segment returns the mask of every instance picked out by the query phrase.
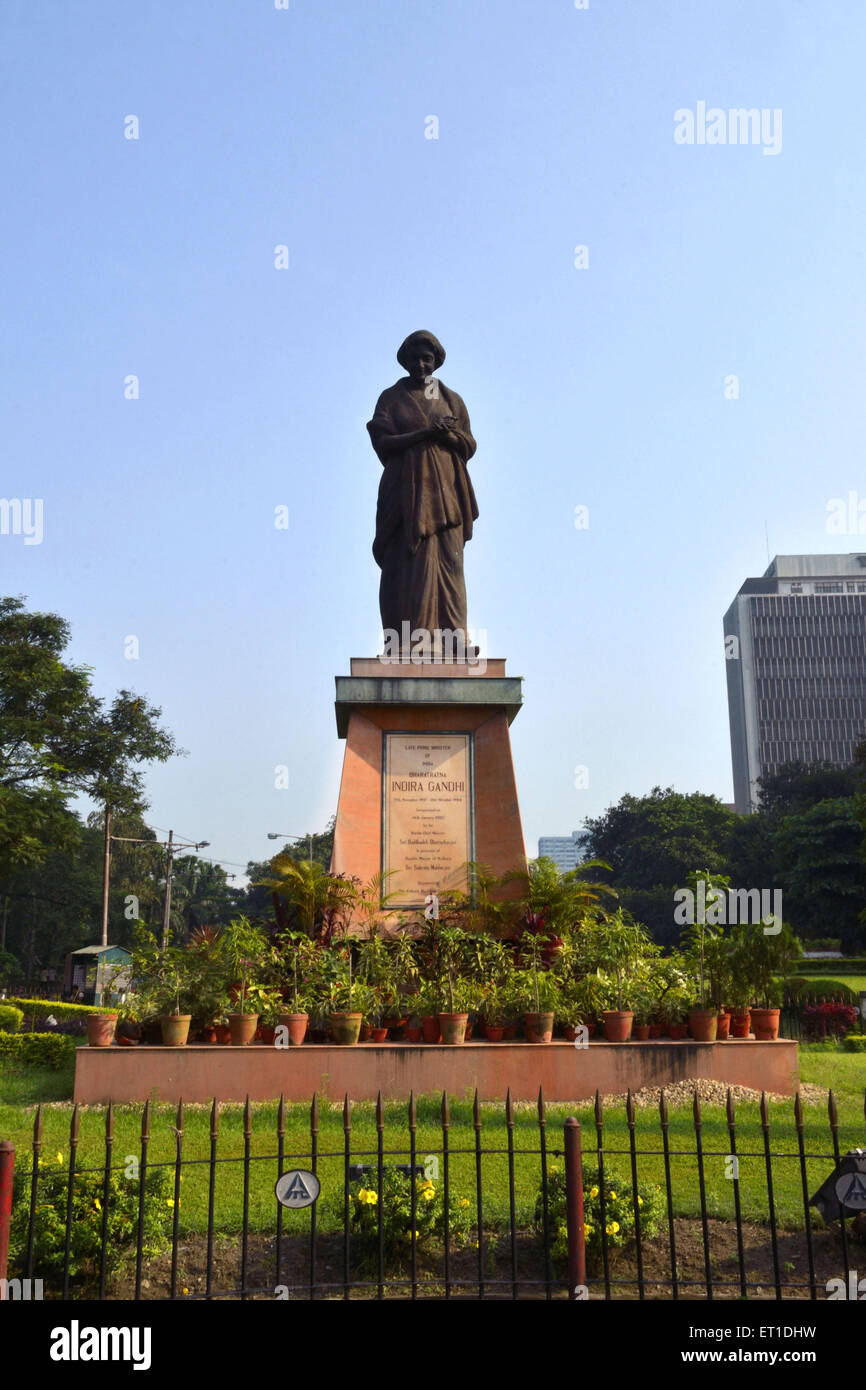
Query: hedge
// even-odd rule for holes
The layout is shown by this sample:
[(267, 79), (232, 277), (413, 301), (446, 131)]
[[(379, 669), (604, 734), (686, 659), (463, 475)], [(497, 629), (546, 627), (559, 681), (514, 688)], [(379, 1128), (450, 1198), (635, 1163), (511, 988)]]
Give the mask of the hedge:
[(844, 1051), (855, 1052), (866, 1052), (866, 1035), (862, 1035), (850, 1034), (842, 1040), (841, 1045)]
[(21, 1009), (4, 1003), (0, 1005), (0, 1032), (16, 1033), (19, 1032), (24, 1015)]
[(817, 977), (795, 976), (787, 979), (784, 983), (785, 989), (802, 1000), (823, 998), (827, 1001), (854, 1004), (857, 997), (850, 987), (836, 980)]
[(803, 974), (820, 973), (827, 970), (843, 974), (861, 974), (866, 973), (866, 957), (853, 957), (834, 959), (825, 957), (818, 959), (802, 959), (797, 962), (798, 971)]
[(75, 1039), (67, 1036), (50, 1033), (0, 1033), (0, 1057), (7, 1057), (16, 1062), (26, 1065), (46, 1067), (52, 1070), (60, 1070), (65, 1064), (73, 1059), (76, 1051)]
[(38, 1018), (43, 1019), (51, 1015), (59, 1021), (69, 1021), (78, 1020), (102, 1011), (98, 1007), (48, 1000), (11, 997), (2, 1001), (3, 1004), (8, 1004), (20, 1009), (25, 1017), (29, 1019)]

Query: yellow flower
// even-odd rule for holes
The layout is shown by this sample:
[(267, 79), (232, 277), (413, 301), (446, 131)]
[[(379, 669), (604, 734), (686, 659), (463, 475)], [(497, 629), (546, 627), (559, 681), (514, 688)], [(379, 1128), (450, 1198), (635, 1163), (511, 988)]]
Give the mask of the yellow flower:
[(166, 1198), (166, 1205), (171, 1208), (173, 1208), (175, 1204), (173, 1198)]
[(435, 1199), (435, 1192), (432, 1188), (424, 1189), (423, 1196), (424, 1200), (431, 1201)]
[(370, 1189), (365, 1189), (361, 1188), (358, 1193), (358, 1200), (363, 1203), (369, 1205), (376, 1204), (378, 1200), (377, 1193)]
[(616, 1200), (617, 1196), (616, 1192), (612, 1191), (609, 1195), (609, 1200), (614, 1201)]
[(593, 1186), (590, 1190), (589, 1194), (590, 1198), (594, 1198), (598, 1196), (599, 1192), (599, 1188), (597, 1186)]
[(185, 1294), (185, 1295), (189, 1293), (189, 1289), (185, 1286), (182, 1290), (183, 1294)]
[(639, 1206), (643, 1206), (643, 1201), (642, 1197), (638, 1195), (637, 1200)]
[(548, 1168), (548, 1174), (557, 1174), (560, 1170), (559, 1165), (555, 1164), (550, 1164)]
[(63, 1163), (64, 1159), (63, 1158), (63, 1154), (61, 1151), (57, 1151), (56, 1160), (59, 1165)]
[(460, 1200), (460, 1206), (467, 1209), (471, 1205), (469, 1200), (464, 1198)]
[(585, 1223), (584, 1228), (584, 1232), (587, 1237), (591, 1236), (594, 1232), (594, 1228), (591, 1224)]
[(98, 1198), (94, 1198), (94, 1206), (97, 1211), (101, 1211), (102, 1209), (101, 1203)]
[(614, 1235), (619, 1232), (620, 1228), (619, 1223), (614, 1221), (607, 1225), (606, 1230), (609, 1235)]

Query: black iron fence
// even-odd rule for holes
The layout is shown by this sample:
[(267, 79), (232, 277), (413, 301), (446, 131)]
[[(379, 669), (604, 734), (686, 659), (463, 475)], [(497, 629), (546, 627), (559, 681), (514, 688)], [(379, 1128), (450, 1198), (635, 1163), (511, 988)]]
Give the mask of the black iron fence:
[[(46, 1152), (41, 1106), (36, 1113), (29, 1155), (15, 1163), (11, 1145), (0, 1146), (0, 1278), (3, 1268), (4, 1208), (11, 1217), (8, 1297), (171, 1299), (603, 1299), (825, 1298), (856, 1269), (860, 1233), (850, 1213), (825, 1226), (809, 1198), (845, 1155), (833, 1092), (825, 1112), (804, 1105), (799, 1094), (784, 1106), (765, 1097), (740, 1120), (731, 1091), (726, 1106), (671, 1108), (663, 1091), (654, 1110), (638, 1109), (633, 1098), (607, 1106), (597, 1095), (591, 1120), (551, 1119), (541, 1091), (533, 1111), (514, 1105), (509, 1091), (503, 1107), (453, 1105), (443, 1096), (434, 1122), (427, 1100), (422, 1124), (414, 1096), (398, 1117), (381, 1102), (363, 1109), (360, 1128), (347, 1097), (339, 1117), (313, 1096), (300, 1146), (297, 1119), (282, 1100), (267, 1131), (250, 1105), (225, 1112), (214, 1101), (206, 1128), (201, 1113), (192, 1154), (188, 1110), (136, 1112), (136, 1153), (126, 1153), (129, 1130), (118, 1143), (119, 1112), (108, 1105), (97, 1163), (92, 1162), (92, 1134), (83, 1152), (79, 1107), (71, 1115), (67, 1151)], [(294, 1209), (283, 1207), (274, 1191), (279, 1177), (283, 1186), (318, 1199)], [(153, 1158), (155, 1123), (163, 1146), (170, 1132), (174, 1156)], [(226, 1153), (220, 1126), (231, 1124), (234, 1153)]]

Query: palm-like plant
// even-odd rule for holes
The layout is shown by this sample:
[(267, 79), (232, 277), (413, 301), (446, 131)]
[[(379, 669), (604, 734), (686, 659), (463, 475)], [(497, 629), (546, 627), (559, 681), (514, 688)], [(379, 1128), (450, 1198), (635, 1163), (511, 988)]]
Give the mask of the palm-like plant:
[(351, 881), (328, 873), (319, 862), (294, 859), (284, 851), (270, 861), (271, 874), (254, 885), (270, 888), (275, 900), (275, 908), (279, 904), (290, 920), (287, 924), (312, 937), (327, 929), (330, 933), (336, 920), (345, 926), (357, 899), (357, 890)]

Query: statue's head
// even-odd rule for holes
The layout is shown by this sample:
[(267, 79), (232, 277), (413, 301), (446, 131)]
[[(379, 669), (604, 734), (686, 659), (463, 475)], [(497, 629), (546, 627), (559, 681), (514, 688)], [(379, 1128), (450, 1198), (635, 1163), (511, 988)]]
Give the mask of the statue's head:
[(434, 335), (424, 330), (418, 330), (409, 335), (401, 345), (396, 354), (398, 362), (414, 381), (424, 381), (441, 366), (445, 359), (445, 350)]

